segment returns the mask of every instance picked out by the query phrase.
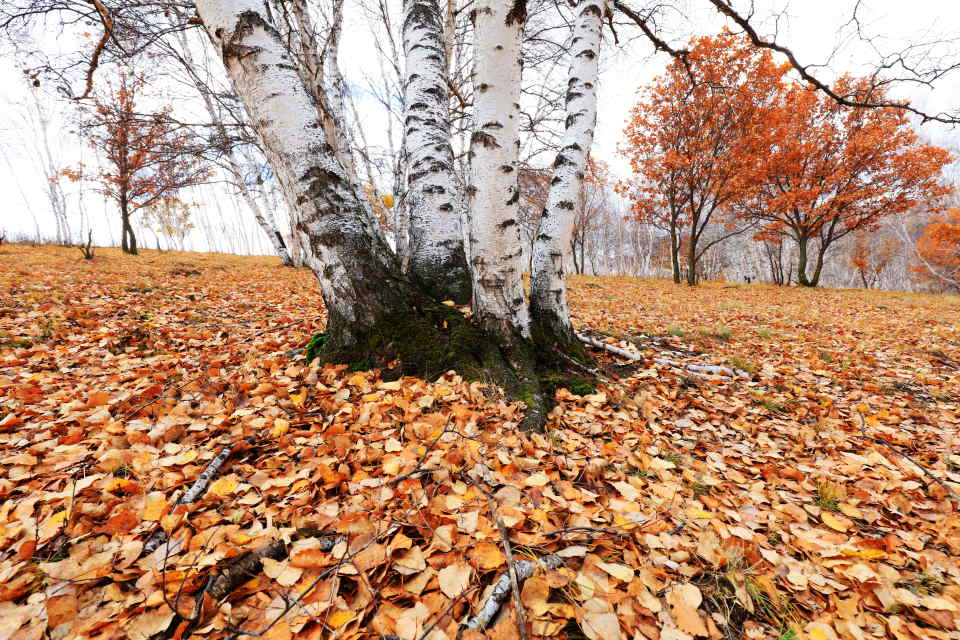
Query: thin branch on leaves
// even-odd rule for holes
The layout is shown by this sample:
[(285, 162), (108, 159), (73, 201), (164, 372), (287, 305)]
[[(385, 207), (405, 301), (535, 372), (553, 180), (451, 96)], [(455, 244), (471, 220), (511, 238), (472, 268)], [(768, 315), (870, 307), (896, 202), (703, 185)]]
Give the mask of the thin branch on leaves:
[(521, 584), (527, 579), (531, 577), (538, 568), (555, 569), (565, 565), (564, 559), (552, 554), (543, 557), (536, 561), (521, 560), (512, 564), (513, 573), (509, 572), (505, 573), (495, 582), (490, 594), (475, 616), (468, 621), (461, 628), (461, 632), (465, 630), (476, 630), (481, 631), (487, 628), (511, 590), (511, 584), (515, 576), (516, 581)]
[(866, 422), (862, 413), (859, 410), (857, 413), (860, 419), (860, 435), (856, 437), (871, 441), (885, 447), (890, 451), (904, 458), (910, 462), (916, 467), (925, 475), (941, 487), (950, 499), (960, 501), (960, 496), (953, 493), (946, 483), (935, 475), (929, 470), (904, 452), (897, 448), (890, 442), (878, 437), (868, 435), (865, 430)]
[[(223, 448), (209, 463), (186, 492), (174, 503), (172, 510), (182, 505), (190, 505), (205, 494), (212, 481), (229, 458), (241, 445), (241, 443), (235, 443)], [(150, 554), (167, 541), (167, 535), (161, 530), (157, 530), (144, 546), (143, 554)], [(246, 442), (252, 444), (252, 439)]]

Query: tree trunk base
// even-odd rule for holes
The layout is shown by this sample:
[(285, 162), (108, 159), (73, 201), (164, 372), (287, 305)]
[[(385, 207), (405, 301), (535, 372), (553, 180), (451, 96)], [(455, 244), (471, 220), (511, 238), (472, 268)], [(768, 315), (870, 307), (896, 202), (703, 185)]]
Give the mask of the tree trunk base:
[(557, 388), (566, 387), (575, 393), (592, 392), (596, 381), (578, 371), (571, 374), (567, 358), (586, 365), (590, 359), (584, 347), (575, 337), (567, 338), (537, 332), (533, 341), (516, 336), (507, 343), (486, 332), (454, 308), (430, 302), (416, 308), (388, 313), (371, 326), (360, 327), (334, 315), (330, 319), (323, 345), (315, 352), (308, 351), (308, 359), (316, 355), (323, 363), (348, 364), (354, 370), (381, 368), (385, 379), (394, 379), (406, 374), (432, 380), (453, 369), (466, 379), (497, 385), (510, 398), (524, 402), (527, 408), (521, 429), (543, 431)]

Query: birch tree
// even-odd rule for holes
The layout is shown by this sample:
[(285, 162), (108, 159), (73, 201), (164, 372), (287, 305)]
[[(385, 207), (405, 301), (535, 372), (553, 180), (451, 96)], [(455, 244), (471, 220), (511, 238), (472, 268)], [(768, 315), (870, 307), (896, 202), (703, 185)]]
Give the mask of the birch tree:
[(572, 342), (575, 338), (570, 320), (564, 275), (571, 269), (566, 262), (573, 233), (575, 209), (579, 200), (587, 159), (593, 140), (596, 118), (599, 51), (605, 0), (580, 0), (569, 46), (571, 59), (566, 100), (566, 127), (561, 149), (553, 163), (555, 170), (546, 208), (541, 216), (539, 230), (534, 248), (531, 294), (531, 312), (542, 330), (562, 342)]
[(407, 186), (406, 205), (410, 215), (409, 238), (410, 271), (435, 296), (465, 304), (471, 299), (470, 275), (467, 269), (461, 225), (463, 201), (457, 185), (451, 141), (447, 53), (443, 40), (444, 23), (437, 0), (404, 0), (403, 45), (405, 57), (404, 98), (404, 132), (407, 155)]
[(473, 311), (482, 326), (511, 344), (517, 336), (528, 338), (530, 334), (528, 311), (523, 287), (520, 230), (517, 218), (519, 197), (517, 177), (519, 151), (520, 43), (526, 8), (523, 0), (490, 0), (475, 9), (475, 30), (474, 103), (476, 127), (469, 144), (472, 167), (469, 193), (472, 200), (469, 236), (473, 286)]

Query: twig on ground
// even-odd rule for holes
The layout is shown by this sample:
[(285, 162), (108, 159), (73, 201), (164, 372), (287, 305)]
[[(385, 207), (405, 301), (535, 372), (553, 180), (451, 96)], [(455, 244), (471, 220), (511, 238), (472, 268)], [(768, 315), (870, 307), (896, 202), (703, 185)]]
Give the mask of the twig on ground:
[[(498, 611), (503, 601), (511, 590), (512, 575), (508, 572), (503, 574), (494, 584), (492, 591), (475, 616), (461, 627), (461, 632), (465, 630), (484, 630)], [(541, 566), (550, 569), (556, 569), (565, 565), (564, 559), (552, 554), (543, 557), (536, 561), (521, 560), (514, 563), (513, 567), (517, 581), (521, 583), (533, 575), (534, 571)]]
[(873, 442), (882, 445), (892, 452), (906, 459), (919, 469), (925, 475), (944, 489), (947, 495), (950, 499), (960, 501), (960, 497), (953, 493), (943, 480), (942, 480), (907, 454), (897, 448), (891, 443), (883, 439), (866, 434), (865, 429), (866, 423), (863, 414), (858, 409), (857, 413), (860, 419), (860, 433), (859, 437)]
[[(242, 443), (236, 443), (225, 447), (211, 460), (187, 491), (174, 502), (171, 511), (182, 505), (189, 505), (199, 499), (207, 490), (212, 480), (230, 457)], [(144, 545), (142, 555), (148, 555), (161, 546), (168, 538), (162, 530), (157, 530)]]

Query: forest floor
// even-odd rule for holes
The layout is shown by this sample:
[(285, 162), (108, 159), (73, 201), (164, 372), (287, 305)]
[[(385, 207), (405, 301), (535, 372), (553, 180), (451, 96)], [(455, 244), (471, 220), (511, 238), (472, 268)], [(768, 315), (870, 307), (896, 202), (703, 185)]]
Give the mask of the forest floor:
[[(694, 289), (652, 279), (573, 277), (571, 302), (579, 329), (643, 356), (636, 362), (596, 350), (610, 381), (581, 396), (559, 389), (546, 434), (523, 434), (516, 428), (523, 409), (482, 385), (448, 374), (431, 384), (411, 377), (385, 383), (373, 372), (305, 364), (300, 349), (324, 322), (313, 275), (280, 266), (275, 259), (148, 251), (134, 258), (106, 248), (86, 262), (73, 249), (0, 246), (0, 638), (170, 638), (207, 637), (448, 639), (485, 637), (459, 625), (485, 608), (509, 561), (546, 559), (519, 588), (520, 616), (509, 595), (485, 635), (502, 640), (521, 637), (516, 618), (525, 619), (527, 637), (674, 640), (697, 638), (960, 639), (960, 357), (960, 298), (857, 290), (808, 290), (713, 282)], [(749, 377), (727, 377), (689, 370), (688, 364), (733, 366)]]

